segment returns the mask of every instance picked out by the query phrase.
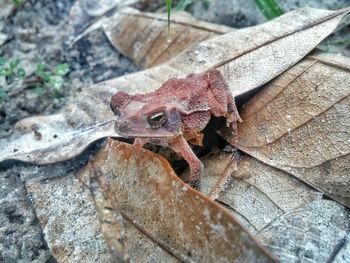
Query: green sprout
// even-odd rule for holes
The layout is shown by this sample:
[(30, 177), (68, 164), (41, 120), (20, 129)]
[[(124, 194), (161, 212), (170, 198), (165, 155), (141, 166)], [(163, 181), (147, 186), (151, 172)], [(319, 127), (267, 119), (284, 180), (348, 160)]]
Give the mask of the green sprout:
[(19, 67), (18, 67), (21, 61), (17, 58), (13, 60), (9, 61), (5, 58), (4, 57), (0, 57), (0, 77), (7, 77), (16, 76), (22, 78), (24, 78), (26, 74), (25, 70), (23, 68)]
[(12, 0), (13, 4), (17, 7), (19, 7), (23, 2), (23, 0)]
[[(36, 67), (35, 74), (39, 77), (42, 82), (48, 86), (53, 88), (53, 90), (55, 97), (61, 97), (61, 95), (60, 90), (64, 83), (64, 81), (63, 76), (67, 74), (69, 71), (69, 65), (65, 63), (57, 65), (53, 71), (49, 71), (45, 69), (45, 67), (42, 63), (38, 63)], [(33, 90), (36, 94), (41, 95), (47, 92), (46, 91), (43, 87), (38, 86), (40, 87), (35, 87)]]
[(183, 11), (187, 9), (194, 1), (195, 0), (180, 0), (180, 1), (175, 8), (176, 11)]
[(282, 10), (281, 9), (275, 0), (255, 0), (256, 5), (267, 19), (270, 20), (275, 18), (283, 14)]
[[(178, 11), (183, 11), (187, 9), (195, 0), (180, 0), (178, 4), (176, 5), (175, 10)], [(165, 0), (167, 10), (168, 20), (168, 29), (170, 26), (170, 18), (172, 6), (172, 0)], [(210, 3), (210, 1), (208, 0), (202, 0), (202, 2), (205, 8), (208, 8)]]
[(168, 20), (168, 28), (170, 28), (170, 17), (172, 6), (172, 0), (165, 0), (167, 10)]
[[(40, 63), (37, 64), (35, 69), (34, 78), (26, 77), (26, 73), (24, 69), (19, 66), (21, 62), (19, 58), (13, 59), (8, 59), (4, 57), (0, 57), (0, 77), (5, 77), (7, 82), (12, 80), (6, 79), (15, 77), (23, 79), (23, 84), (28, 85), (32, 88), (31, 90), (35, 93), (40, 96), (46, 93), (51, 90), (53, 94), (56, 98), (62, 97), (61, 88), (65, 82), (63, 78), (69, 71), (69, 65), (65, 63), (60, 64), (56, 66), (53, 70), (47, 70), (44, 64)], [(2, 87), (0, 87), (0, 102), (5, 101), (7, 97), (6, 93)]]
[(6, 92), (1, 88), (3, 87), (0, 87), (0, 103), (4, 102), (7, 98), (7, 96)]

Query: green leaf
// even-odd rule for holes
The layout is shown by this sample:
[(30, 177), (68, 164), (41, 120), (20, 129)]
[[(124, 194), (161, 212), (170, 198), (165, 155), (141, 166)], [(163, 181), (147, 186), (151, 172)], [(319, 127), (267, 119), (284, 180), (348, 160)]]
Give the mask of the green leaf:
[(193, 0), (180, 0), (180, 1), (177, 5), (175, 9), (177, 11), (183, 11), (187, 9), (185, 8), (187, 8), (195, 1)]
[(209, 8), (210, 4), (210, 1), (208, 0), (202, 0), (202, 2), (205, 8)]
[(42, 63), (38, 63), (36, 67), (35, 73), (40, 76), (41, 76), (41, 75), (44, 71), (44, 65)]
[(7, 76), (9, 76), (13, 74), (13, 72), (11, 68), (6, 67), (4, 68), (0, 68), (0, 77)]
[(3, 66), (7, 61), (4, 57), (0, 57), (0, 66)]
[(266, 18), (270, 20), (275, 18), (283, 14), (282, 10), (280, 8), (275, 0), (255, 0), (255, 2), (257, 6)]
[(67, 74), (69, 71), (69, 65), (65, 63), (61, 64), (60, 64), (56, 66), (55, 70), (55, 74), (59, 76), (63, 76)]
[(12, 0), (13, 4), (17, 6), (17, 7), (21, 5), (23, 1), (24, 0)]
[(49, 82), (50, 80), (50, 75), (48, 74), (49, 73), (44, 71), (45, 68), (43, 64), (42, 63), (38, 63), (40, 64), (37, 64), (35, 72), (37, 76), (38, 75), (44, 82)]
[(0, 102), (2, 102), (6, 100), (7, 96), (6, 92), (2, 89), (0, 87)]
[(26, 76), (26, 72), (25, 71), (23, 68), (18, 68), (17, 73), (16, 72), (17, 76), (18, 76), (22, 78), (24, 78)]
[(7, 68), (2, 68), (1, 66), (0, 71), (0, 77), (6, 76), (6, 71), (5, 73), (6, 69)]
[(39, 96), (41, 96), (45, 94), (45, 92), (46, 94), (48, 90), (45, 88), (41, 86), (38, 86), (34, 88), (33, 87), (32, 91)]
[(51, 75), (50, 77), (49, 75), (49, 80), (48, 82), (52, 87), (56, 89), (60, 89), (62, 86), (64, 82), (63, 78), (60, 76), (55, 75)]
[(170, 28), (170, 15), (172, 7), (172, 0), (165, 0), (166, 4), (168, 19), (168, 28)]
[(19, 64), (20, 63), (20, 59), (17, 58), (17, 59), (10, 61), (10, 67), (12, 70), (16, 68)]
[(55, 89), (53, 92), (54, 97), (58, 99), (63, 97), (63, 95), (60, 91)]

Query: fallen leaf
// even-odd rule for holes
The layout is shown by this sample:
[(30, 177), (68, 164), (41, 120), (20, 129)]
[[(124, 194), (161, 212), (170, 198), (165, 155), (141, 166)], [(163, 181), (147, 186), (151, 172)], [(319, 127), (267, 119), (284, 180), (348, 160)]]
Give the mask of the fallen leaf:
[[(252, 157), (243, 154), (237, 164), (235, 164), (236, 170), (231, 173), (232, 177), (214, 198), (220, 203), (230, 210), (239, 220), (244, 225), (250, 230), (250, 233), (256, 234), (279, 217), (288, 212), (322, 198), (322, 194), (286, 172), (280, 170), (265, 164)], [(204, 167), (202, 182), (202, 191), (209, 196), (218, 183), (222, 181), (222, 175), (226, 173), (227, 168), (232, 166), (233, 157), (234, 153), (222, 151), (213, 155), (207, 156), (201, 159), (203, 163)], [(186, 170), (181, 176), (187, 176), (190, 170)]]
[(269, 165), (283, 170), (308, 183), (339, 202), (350, 208), (350, 189), (349, 162), (350, 142), (349, 125), (350, 113), (349, 102), (350, 86), (350, 59), (336, 55), (320, 53), (308, 57), (272, 82), (244, 106), (241, 115), (244, 122), (239, 125), (240, 138), (236, 146), (246, 153)]
[[(191, 188), (176, 176), (166, 160), (147, 150), (109, 139), (105, 148), (98, 153), (93, 161), (94, 167), (98, 167), (99, 173), (103, 178), (97, 181), (105, 180), (105, 186), (103, 190), (114, 211), (123, 215), (124, 219), (141, 230), (143, 234), (169, 253), (182, 261), (209, 262), (231, 262), (235, 260), (242, 262), (269, 262), (274, 261), (236, 221), (230, 213), (217, 204)], [(81, 175), (83, 181), (91, 182), (91, 177), (96, 178), (95, 170), (88, 166)]]
[(98, 1), (94, 0), (77, 0), (72, 6), (69, 13), (68, 19), (68, 23), (72, 25), (75, 30), (75, 34), (80, 34), (85, 29), (92, 24), (96, 24), (95, 20), (99, 21), (105, 17), (102, 15), (105, 15), (112, 10), (119, 9), (123, 7), (131, 5), (139, 1), (135, 0), (102, 0)]
[(101, 231), (108, 246), (111, 257), (111, 262), (129, 262), (130, 258), (126, 249), (125, 223), (123, 219), (122, 214), (117, 212), (118, 211), (113, 211), (113, 203), (110, 201), (113, 200), (109, 197), (110, 193), (108, 187), (103, 179), (100, 169), (96, 167), (94, 162), (90, 162), (90, 167), (92, 176), (89, 176), (88, 187), (93, 197), (94, 203), (101, 227)]
[(349, 233), (350, 225), (349, 220), (350, 214), (349, 210), (337, 203), (330, 200), (320, 200), (311, 203), (307, 206), (296, 209), (282, 216), (273, 222), (255, 236), (260, 241), (282, 262), (293, 262), (297, 261), (302, 262), (347, 262), (350, 258), (348, 253), (347, 257), (344, 252), (339, 253), (341, 249), (346, 249), (345, 243), (349, 238)]
[[(41, 129), (40, 120), (31, 119), (31, 125), (38, 127), (35, 131), (41, 134), (41, 143), (38, 144), (31, 128), (25, 125), (26, 121), (22, 121), (16, 126), (22, 130), (30, 130), (29, 135), (22, 132), (0, 141), (0, 161), (11, 159), (37, 163), (46, 163), (62, 161), (76, 156), (92, 142), (106, 136), (117, 136), (109, 122), (114, 117), (108, 105), (111, 95), (118, 90), (122, 90), (132, 93), (148, 92), (157, 88), (170, 77), (179, 77), (194, 72), (202, 72), (211, 68), (216, 67), (221, 70), (235, 96), (241, 95), (253, 90), (282, 73), (302, 58), (335, 29), (337, 25), (350, 9), (345, 9), (337, 11), (328, 11), (308, 8), (304, 8), (286, 14), (265, 24), (250, 28), (235, 31), (200, 43), (185, 51), (168, 62), (148, 70), (125, 76), (96, 85), (86, 89), (76, 100), (72, 100), (61, 115), (63, 129), (57, 130), (55, 123), (58, 116), (46, 117), (45, 129)], [(53, 148), (51, 142), (51, 134), (60, 133)], [(42, 152), (51, 157), (43, 159)], [(100, 130), (95, 135), (94, 129)], [(59, 152), (64, 152), (64, 155), (56, 154)]]
[[(233, 214), (237, 220), (245, 226), (279, 261), (284, 262), (303, 260), (313, 262), (334, 262), (330, 259), (337, 257), (343, 262), (347, 262), (346, 247), (346, 241), (349, 237), (350, 226), (349, 221), (350, 211), (335, 201), (321, 199), (324, 195), (288, 173), (261, 162), (253, 157), (242, 154), (241, 160), (237, 163), (237, 171), (233, 173), (230, 183), (220, 193), (216, 200)], [(204, 172), (202, 180), (202, 187), (205, 193), (210, 193), (232, 162), (233, 153), (222, 151), (216, 154), (208, 156), (202, 159), (204, 166)]]
[(116, 49), (133, 60), (136, 65), (142, 68), (149, 68), (167, 61), (169, 58), (174, 57), (185, 49), (189, 48), (194, 44), (216, 36), (224, 34), (232, 31), (235, 29), (225, 26), (213, 24), (198, 20), (194, 18), (186, 12), (174, 12), (171, 17), (171, 26), (168, 30), (168, 23), (167, 18), (164, 14), (144, 13), (128, 8), (116, 13), (102, 24), (105, 34)]
[(110, 262), (110, 256), (98, 224), (93, 222), (98, 221), (92, 200), (86, 187), (82, 186), (81, 182), (75, 178), (73, 173), (69, 173), (64, 177), (41, 181), (31, 180), (26, 181), (26, 188), (30, 199), (33, 203), (36, 215), (40, 223), (44, 233), (45, 241), (50, 249), (50, 252), (57, 262)]

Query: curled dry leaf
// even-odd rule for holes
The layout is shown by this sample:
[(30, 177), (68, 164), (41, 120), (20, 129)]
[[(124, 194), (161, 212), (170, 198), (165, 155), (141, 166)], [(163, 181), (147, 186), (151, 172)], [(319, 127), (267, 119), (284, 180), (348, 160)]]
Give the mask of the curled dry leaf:
[[(328, 11), (308, 8), (304, 8), (286, 14), (272, 21), (258, 26), (236, 31), (204, 41), (185, 51), (168, 62), (148, 70), (125, 76), (96, 85), (86, 89), (77, 100), (70, 102), (64, 112), (60, 113), (65, 130), (60, 130), (60, 139), (56, 141), (56, 146), (51, 148), (50, 135), (56, 132), (55, 118), (46, 117), (46, 130), (40, 130), (40, 120), (31, 119), (32, 125), (39, 127), (36, 131), (42, 135), (40, 144), (36, 143), (33, 132), (28, 126), (19, 124), (24, 130), (30, 130), (29, 136), (15, 136), (0, 141), (0, 160), (12, 159), (40, 163), (57, 162), (76, 156), (91, 143), (99, 138), (106, 136), (117, 136), (113, 130), (112, 125), (100, 125), (113, 117), (108, 105), (110, 96), (118, 90), (122, 90), (132, 93), (142, 93), (154, 90), (171, 77), (179, 77), (195, 72), (202, 72), (215, 67), (221, 70), (235, 96), (241, 95), (258, 87), (277, 76), (301, 59), (334, 30), (341, 20), (350, 10)], [(42, 151), (53, 158), (43, 159)], [(94, 135), (79, 130), (89, 128)], [(97, 135), (92, 132), (97, 127), (101, 130)], [(65, 152), (65, 156), (61, 155), (54, 156), (58, 152)]]
[[(101, 179), (96, 182), (105, 181), (103, 191), (107, 197), (114, 211), (122, 214), (124, 219), (136, 227), (148, 238), (155, 242), (172, 256), (183, 261), (208, 262), (231, 262), (235, 260), (239, 262), (269, 262), (274, 261), (236, 221), (229, 212), (183, 183), (174, 173), (166, 160), (144, 149), (115, 141), (109, 139), (105, 148), (98, 153), (93, 161), (94, 167), (98, 167)], [(89, 177), (96, 178), (95, 170), (87, 167), (81, 176), (82, 180), (89, 181)]]
[(350, 152), (350, 102), (349, 98), (350, 92), (350, 59), (336, 55), (316, 54), (307, 58), (271, 83), (251, 100), (244, 108), (241, 115), (244, 122), (239, 125), (240, 136), (237, 148), (272, 166), (285, 171), (303, 180), (346, 206), (350, 207), (350, 178), (349, 174)]

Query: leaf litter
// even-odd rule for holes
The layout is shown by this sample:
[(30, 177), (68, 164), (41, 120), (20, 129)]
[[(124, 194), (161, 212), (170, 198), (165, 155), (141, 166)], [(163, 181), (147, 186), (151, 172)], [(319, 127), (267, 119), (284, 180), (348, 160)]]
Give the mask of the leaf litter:
[[(100, 85), (97, 86), (102, 88), (101, 89), (100, 94), (102, 94), (104, 95), (100, 97), (104, 97), (104, 102), (108, 101), (107, 100), (107, 97), (114, 91), (109, 91), (105, 89), (107, 88), (108, 90), (108, 85), (111, 84), (116, 84), (120, 83), (121, 84), (125, 84), (124, 89), (127, 85), (127, 84), (132, 85), (137, 84), (136, 82), (135, 84), (135, 79), (131, 79), (134, 77), (138, 78), (140, 75), (140, 79), (143, 80), (147, 80), (147, 81), (143, 83), (150, 83), (150, 89), (153, 89), (157, 87), (156, 85), (160, 85), (158, 84), (162, 82), (162, 80), (165, 71), (163, 70), (167, 69), (166, 65), (161, 65), (163, 66), (159, 66), (159, 68), (154, 68), (159, 70), (160, 67), (160, 72), (163, 73), (163, 74), (157, 73), (160, 74), (159, 80), (154, 76), (159, 76), (156, 74), (152, 70), (147, 71), (146, 70), (147, 74), (143, 74), (146, 72), (141, 72), (139, 75), (138, 73), (134, 74), (128, 79), (125, 77), (124, 79), (123, 77), (116, 80), (113, 80), (109, 82), (106, 82)], [(264, 80), (264, 78), (268, 79), (268, 77), (266, 76), (270, 75), (271, 79), (275, 76), (282, 72), (276, 72), (272, 74), (276, 74), (273, 76), (272, 77), (270, 72), (263, 72), (262, 76), (259, 77), (259, 80), (256, 84), (248, 83), (248, 86), (251, 85), (250, 87), (254, 87), (254, 88), (246, 89), (246, 86), (243, 85), (238, 82), (237, 86), (238, 84), (239, 91), (234, 91), (236, 92), (235, 95), (240, 95), (244, 94), (244, 92), (255, 88), (259, 86), (266, 82), (268, 80)], [(91, 125), (91, 119), (93, 119), (92, 124), (97, 120), (99, 120), (99, 118), (90, 118), (93, 116), (94, 117), (99, 116), (100, 113), (106, 111), (106, 108), (102, 107), (99, 107), (97, 111), (97, 113), (81, 115), (85, 117), (84, 121), (88, 121), (86, 123), (82, 125), (83, 128), (85, 128), (89, 129), (89, 125)], [(114, 207), (115, 210), (118, 211), (122, 210), (123, 206), (124, 205), (127, 210), (128, 206), (129, 205), (123, 203), (123, 204), (120, 204), (120, 199), (118, 199), (118, 202), (115, 202)], [(202, 59), (198, 59), (200, 60), (195, 60), (195, 62), (202, 62), (198, 64), (204, 64), (204, 68), (209, 65), (210, 67), (210, 63), (209, 62)], [(184, 70), (173, 73), (177, 76), (177, 74), (181, 76), (183, 74), (185, 74), (186, 68)], [(283, 62), (280, 70), (284, 69), (284, 70), (288, 68), (290, 65), (286, 66)], [(83, 106), (88, 109), (89, 103), (94, 100), (90, 100), (92, 101), (87, 100), (87, 103), (84, 105)], [(238, 80), (243, 79), (248, 76), (238, 76), (240, 75), (234, 77), (238, 77)], [(230, 63), (230, 62), (224, 62), (224, 65), (227, 65), (228, 69), (231, 64)], [(118, 165), (126, 165), (124, 164), (128, 162), (117, 162)], [(175, 65), (171, 63), (175, 61), (178, 59), (174, 58), (168, 65)], [(242, 145), (240, 149), (243, 150), (244, 153), (246, 151), (243, 148), (246, 146)], [(133, 218), (141, 218), (142, 220), (142, 215), (138, 215), (140, 216), (132, 217)], [(23, 129), (33, 126), (29, 126), (23, 125), (22, 128), (25, 128)], [(333, 62), (328, 64), (338, 64), (338, 62), (331, 61)], [(130, 185), (128, 188), (128, 190), (129, 190), (134, 188)], [(136, 85), (135, 86), (136, 88), (134, 92), (138, 92), (137, 90), (138, 86)], [(179, 245), (175, 243), (172, 247), (173, 248)], [(209, 39), (208, 43), (211, 44), (216, 42), (214, 41), (212, 42), (211, 43)], [(158, 171), (154, 171), (154, 174), (158, 175)], [(78, 125), (75, 124), (76, 127), (81, 127), (81, 125), (78, 124)], [(225, 75), (225, 67), (223, 66), (223, 71)], [(335, 25), (331, 23), (333, 25), (329, 25), (332, 27), (336, 26)], [(228, 75), (225, 76), (230, 77), (230, 74), (226, 73)], [(66, 156), (66, 158), (71, 158), (71, 156)], [(219, 234), (220, 232), (220, 230), (216, 229), (218, 232)], [(245, 55), (244, 52), (243, 52), (241, 56)], [(277, 70), (275, 69), (271, 70), (273, 71), (273, 72)], [(213, 251), (213, 253), (217, 253), (217, 251)], [(201, 53), (199, 52), (196, 54), (198, 55)], [(181, 58), (181, 54), (180, 56), (176, 58)], [(35, 118), (33, 122), (35, 125)], [(62, 157), (58, 157), (58, 159), (59, 161), (59, 158), (63, 158)], [(134, 179), (133, 178), (133, 183), (135, 183)], [(123, 190), (125, 186), (126, 185), (123, 185)], [(147, 191), (145, 191), (141, 194), (143, 194)], [(114, 195), (117, 192), (113, 192)], [(94, 116), (92, 115), (96, 114), (96, 116)], [(240, 145), (241, 141), (239, 141), (239, 143)], [(124, 150), (124, 154), (125, 152), (127, 150)], [(248, 154), (252, 154), (248, 152), (247, 150)], [(124, 177), (127, 177), (125, 175), (124, 173)], [(251, 68), (254, 69), (254, 66)], [(66, 115), (69, 116), (69, 113)], [(136, 183), (139, 183), (137, 180)], [(242, 233), (245, 233), (243, 230)], [(254, 70), (251, 72), (255, 72)], [(121, 85), (122, 89), (123, 87), (122, 85)], [(32, 132), (33, 132), (32, 128), (31, 131)], [(328, 59), (325, 60), (329, 60), (329, 57)], [(243, 65), (244, 67), (244, 64), (240, 64)], [(241, 124), (244, 125), (245, 123)], [(259, 159), (258, 157), (255, 158)], [(147, 229), (148, 231), (148, 228), (144, 228)], [(203, 50), (206, 51), (206, 49)], [(188, 51), (189, 53), (191, 52), (189, 51)], [(298, 66), (297, 64), (296, 68)], [(200, 69), (202, 68), (200, 67), (199, 67)], [(54, 158), (53, 161), (55, 161)], [(137, 168), (137, 166), (134, 167)], [(239, 168), (240, 167), (236, 168), (239, 169)], [(223, 193), (222, 191), (221, 195)], [(115, 198), (115, 197), (116, 196), (112, 197)], [(239, 59), (239, 54), (238, 57)], [(302, 56), (299, 58), (300, 59)], [(301, 62), (302, 63), (305, 61)], [(139, 85), (141, 84), (140, 82)], [(89, 143), (88, 141), (87, 144)], [(240, 147), (239, 145), (237, 146)], [(40, 153), (40, 148), (39, 151)], [(49, 151), (51, 150), (50, 148)], [(77, 154), (79, 153), (74, 153)], [(134, 178), (136, 177), (131, 177)], [(312, 193), (311, 196), (313, 195)], [(257, 249), (259, 248), (254, 248)]]

